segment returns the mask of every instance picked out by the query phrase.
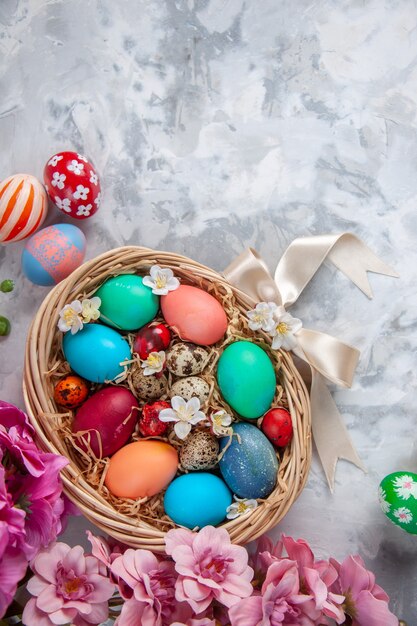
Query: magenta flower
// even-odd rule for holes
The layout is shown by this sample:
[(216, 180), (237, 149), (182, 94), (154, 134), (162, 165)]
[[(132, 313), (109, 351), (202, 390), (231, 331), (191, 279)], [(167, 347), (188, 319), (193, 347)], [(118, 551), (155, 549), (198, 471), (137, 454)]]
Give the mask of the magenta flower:
[(0, 619), (4, 616), (9, 605), (12, 601), (16, 592), (18, 584), (25, 574), (27, 567), (27, 561), (23, 553), (19, 550), (13, 547), (6, 547), (3, 551), (0, 563)]
[(191, 607), (197, 614), (203, 612), (210, 604), (214, 598), (227, 607), (233, 606), (243, 598), (250, 596), (253, 590), (251, 583), (253, 576), (253, 570), (248, 565), (248, 554), (244, 548), (232, 544), (229, 535), (225, 529), (206, 526), (197, 533), (182, 529), (175, 529), (168, 532), (165, 539), (167, 554), (171, 555), (175, 563), (175, 569), (179, 574), (176, 584), (176, 600), (181, 601), (187, 601)]
[(114, 586), (103, 573), (105, 567), (93, 556), (85, 556), (82, 546), (71, 548), (66, 543), (55, 543), (47, 550), (41, 551), (30, 565), (35, 574), (28, 582), (27, 589), (33, 596), (26, 605), (22, 617), (22, 621), (25, 626), (51, 626), (70, 623), (76, 626), (89, 626), (98, 624), (107, 619), (108, 615), (108, 601), (114, 591)]
[(32, 437), (34, 433), (32, 426), (29, 423), (25, 414), (16, 407), (0, 400), (0, 453), (3, 458), (7, 450), (8, 454), (8, 465), (14, 465), (24, 472), (25, 470), (35, 476), (39, 476), (44, 472), (45, 468), (39, 455), (39, 451), (34, 442)]
[(345, 596), (345, 601), (343, 607), (345, 612), (352, 619), (351, 626), (398, 626), (398, 619), (390, 611), (388, 607), (389, 596), (375, 583), (375, 575), (366, 569), (363, 560), (358, 556), (347, 556), (341, 565), (334, 559), (329, 560), (339, 575), (332, 587), (332, 590)]

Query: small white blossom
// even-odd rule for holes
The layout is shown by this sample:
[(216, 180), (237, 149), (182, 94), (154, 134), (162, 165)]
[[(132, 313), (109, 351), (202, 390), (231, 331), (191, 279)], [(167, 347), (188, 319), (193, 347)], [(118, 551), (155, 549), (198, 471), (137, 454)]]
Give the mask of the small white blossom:
[(90, 191), (91, 190), (87, 187), (82, 186), (84, 185), (77, 185), (76, 191), (72, 194), (75, 199), (79, 199), (86, 200), (87, 196)]
[(84, 216), (88, 217), (90, 214), (92, 209), (92, 205), (90, 204), (86, 204), (88, 205), (79, 205), (76, 215), (79, 216)]
[(141, 367), (144, 369), (143, 374), (146, 376), (150, 376), (158, 373), (162, 371), (166, 360), (165, 353), (163, 350), (158, 352), (151, 352), (148, 356), (146, 360), (142, 362)]
[(386, 494), (385, 490), (380, 487), (379, 486), (379, 491), (378, 493), (380, 505), (384, 513), (388, 513), (390, 511), (391, 505), (386, 499)]
[(97, 195), (97, 196), (94, 201), (97, 206), (97, 208), (99, 208), (101, 203), (101, 193), (100, 191)]
[(71, 211), (71, 200), (67, 198), (62, 199), (57, 196), (55, 196), (54, 200), (57, 207), (65, 212), (70, 213)]
[(56, 187), (59, 189), (63, 189), (64, 187), (64, 181), (66, 180), (66, 176), (65, 174), (61, 174), (58, 172), (53, 172), (53, 177), (51, 182), (52, 186)]
[(82, 312), (82, 306), (80, 300), (75, 300), (69, 304), (65, 305), (60, 312), (60, 318), (58, 322), (58, 327), (62, 332), (66, 332), (71, 331), (71, 334), (74, 334), (83, 328), (83, 321), (81, 316)]
[(257, 508), (258, 504), (257, 500), (253, 499), (241, 499), (234, 495), (235, 502), (233, 503), (226, 509), (227, 513), (227, 519), (231, 519), (231, 520), (246, 514), (251, 513)]
[(295, 318), (285, 311), (285, 307), (277, 307), (274, 313), (274, 326), (268, 333), (273, 337), (272, 346), (273, 349), (277, 349), (281, 348), (285, 350), (291, 350), (298, 344), (295, 335), (302, 327), (302, 323), (299, 319)]
[(205, 419), (205, 414), (200, 410), (200, 401), (198, 398), (194, 397), (187, 401), (179, 396), (174, 396), (171, 400), (171, 407), (173, 408), (163, 409), (159, 414), (159, 419), (163, 422), (175, 422), (174, 431), (179, 439), (185, 439), (190, 432), (192, 426)]
[(214, 435), (219, 436), (224, 436), (228, 434), (230, 430), (230, 426), (232, 422), (232, 417), (224, 410), (222, 409), (210, 415), (208, 419), (209, 419), (212, 431)]
[(48, 165), (54, 167), (56, 167), (59, 161), (63, 159), (63, 156), (58, 155), (54, 155), (48, 162)]
[(273, 302), (261, 302), (256, 305), (255, 309), (247, 312), (247, 316), (250, 320), (248, 324), (249, 328), (255, 331), (260, 329), (267, 332), (271, 331), (273, 328), (275, 323), (274, 321), (273, 314), (277, 307), (277, 305)]
[(175, 277), (171, 269), (167, 268), (163, 269), (157, 265), (153, 265), (150, 270), (150, 275), (143, 278), (143, 284), (151, 288), (153, 293), (159, 295), (167, 295), (169, 291), (177, 289), (180, 284), (179, 280)]
[(406, 524), (410, 523), (413, 520), (413, 516), (410, 510), (404, 507), (401, 507), (393, 511), (394, 516), (399, 520), (399, 522)]
[(99, 307), (101, 306), (101, 299), (96, 296), (95, 297), (83, 299), (81, 303), (82, 307), (82, 316), (84, 323), (88, 323), (92, 321), (99, 319), (100, 315)]
[(77, 155), (78, 159), (84, 161), (86, 163), (88, 163), (88, 161), (86, 157), (82, 155), (77, 153)]
[(393, 486), (396, 493), (399, 497), (403, 499), (408, 500), (410, 496), (417, 498), (417, 482), (409, 475), (405, 474), (396, 478), (393, 482)]
[(97, 186), (98, 184), (98, 176), (96, 174), (92, 173), (91, 172), (90, 178), (90, 182), (95, 185)]
[(67, 170), (72, 171), (77, 175), (81, 175), (84, 168), (84, 164), (83, 163), (79, 163), (76, 159), (73, 159), (69, 165), (67, 165)]

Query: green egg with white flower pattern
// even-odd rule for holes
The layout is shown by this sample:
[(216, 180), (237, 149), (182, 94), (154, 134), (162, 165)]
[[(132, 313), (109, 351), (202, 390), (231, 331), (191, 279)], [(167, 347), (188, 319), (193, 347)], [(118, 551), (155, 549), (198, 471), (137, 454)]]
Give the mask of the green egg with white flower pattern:
[(417, 534), (417, 474), (410, 472), (401, 471), (387, 475), (381, 482), (379, 488), (379, 499), (381, 507), (386, 516), (395, 524), (410, 534)]

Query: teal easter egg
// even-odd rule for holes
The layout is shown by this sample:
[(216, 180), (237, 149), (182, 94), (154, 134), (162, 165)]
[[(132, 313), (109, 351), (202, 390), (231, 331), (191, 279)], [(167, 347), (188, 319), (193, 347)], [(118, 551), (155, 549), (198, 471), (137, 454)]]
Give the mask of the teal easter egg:
[[(256, 426), (243, 422), (233, 424), (233, 431), (238, 437), (233, 436), (231, 443), (225, 452), (219, 463), (220, 468), (223, 478), (235, 495), (244, 498), (265, 498), (272, 492), (276, 485), (279, 465), (275, 449), (266, 437)], [(223, 437), (220, 441), (220, 452), (224, 449), (229, 442), (229, 437)]]
[(124, 367), (120, 364), (124, 361), (131, 359), (131, 352), (128, 342), (115, 330), (99, 324), (86, 324), (82, 330), (73, 335), (69, 332), (64, 335), (63, 342), (63, 349), (64, 355), (72, 370), (84, 378), (92, 382), (100, 383), (113, 380), (124, 371)]
[(192, 529), (196, 527), (202, 528), (207, 525), (215, 526), (225, 519), (228, 507), (232, 502), (232, 494), (224, 482), (218, 476), (208, 473), (202, 472), (185, 474), (177, 478), (168, 486), (164, 498), (164, 506), (166, 514), (177, 524)]
[(217, 379), (220, 390), (227, 403), (241, 416), (250, 419), (256, 419), (263, 415), (270, 407), (274, 397), (276, 388), (276, 378), (274, 368), (270, 359), (266, 352), (256, 344), (246, 341), (238, 341), (228, 346), (224, 351), (219, 359), (217, 371)]
[(381, 507), (386, 516), (395, 524), (410, 534), (417, 534), (417, 474), (409, 472), (401, 471), (388, 474), (381, 482), (379, 488), (379, 499)]
[(157, 313), (159, 308), (159, 297), (152, 293), (151, 289), (143, 284), (143, 277), (132, 274), (126, 274), (113, 277), (107, 280), (97, 291), (94, 295), (100, 297), (101, 301), (100, 311), (101, 313), (101, 321), (109, 325), (122, 330), (137, 330), (153, 320)]

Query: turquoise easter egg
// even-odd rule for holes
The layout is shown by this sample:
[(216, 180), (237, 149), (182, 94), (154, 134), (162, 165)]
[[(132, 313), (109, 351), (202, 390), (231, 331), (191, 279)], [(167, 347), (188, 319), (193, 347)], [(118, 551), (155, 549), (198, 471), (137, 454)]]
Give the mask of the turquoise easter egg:
[(101, 301), (100, 311), (101, 313), (101, 321), (109, 325), (122, 330), (137, 330), (152, 320), (157, 314), (159, 307), (159, 297), (152, 293), (151, 289), (143, 284), (143, 277), (132, 274), (126, 274), (113, 277), (107, 280), (97, 291), (94, 295), (100, 297)]
[(274, 368), (270, 359), (266, 352), (256, 344), (246, 341), (238, 341), (228, 346), (220, 357), (217, 370), (217, 379), (220, 390), (227, 403), (241, 416), (250, 419), (255, 419), (263, 415), (270, 407), (274, 397), (276, 388), (276, 378)]
[(410, 534), (417, 534), (417, 474), (411, 472), (399, 471), (387, 475), (381, 482), (379, 488), (379, 499), (381, 507), (386, 516), (395, 524)]
[(177, 524), (192, 529), (196, 527), (202, 528), (207, 525), (215, 526), (225, 519), (228, 507), (232, 502), (232, 494), (224, 482), (218, 476), (208, 473), (202, 472), (185, 474), (177, 478), (168, 486), (164, 498), (164, 506), (166, 514)]
[(63, 349), (64, 355), (72, 370), (84, 378), (92, 382), (100, 383), (113, 380), (124, 371), (124, 367), (120, 364), (124, 361), (131, 359), (131, 352), (128, 342), (116, 331), (100, 324), (86, 324), (82, 330), (73, 335), (69, 332), (64, 335), (63, 342)]
[[(243, 422), (233, 424), (233, 432), (238, 436), (233, 436), (232, 441), (219, 462), (220, 470), (225, 481), (235, 495), (244, 498), (266, 498), (276, 486), (279, 463), (274, 448), (267, 438), (256, 426)], [(229, 437), (223, 437), (220, 441), (220, 452), (224, 449), (229, 442)]]

